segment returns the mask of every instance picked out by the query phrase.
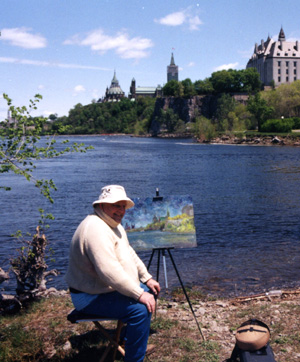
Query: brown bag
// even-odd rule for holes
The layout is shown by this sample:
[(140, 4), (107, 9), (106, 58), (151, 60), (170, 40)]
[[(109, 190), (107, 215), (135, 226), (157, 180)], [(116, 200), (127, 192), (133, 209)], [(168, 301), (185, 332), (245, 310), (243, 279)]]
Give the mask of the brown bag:
[(255, 351), (260, 349), (265, 346), (268, 342), (270, 338), (270, 330), (266, 324), (256, 319), (251, 319), (241, 324), (242, 325), (237, 329), (236, 336), (236, 343), (239, 348), (243, 350), (251, 351)]

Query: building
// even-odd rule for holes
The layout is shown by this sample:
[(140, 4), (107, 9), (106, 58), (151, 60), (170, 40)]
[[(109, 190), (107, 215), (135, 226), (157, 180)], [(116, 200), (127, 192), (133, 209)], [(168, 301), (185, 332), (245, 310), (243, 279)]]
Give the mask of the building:
[(125, 92), (123, 92), (119, 84), (119, 82), (117, 78), (116, 77), (116, 71), (114, 71), (114, 75), (109, 88), (106, 88), (105, 98), (98, 100), (98, 102), (107, 102), (118, 101), (125, 96)]
[[(130, 89), (128, 94), (128, 98), (133, 100), (139, 97), (158, 97), (162, 96), (162, 85), (152, 86), (136, 86), (136, 82), (134, 77), (131, 82)], [(107, 102), (118, 101), (126, 95), (122, 90), (116, 77), (116, 72), (115, 72), (109, 88), (106, 88), (106, 92), (104, 97), (99, 99), (98, 102)], [(169, 66), (167, 66), (167, 81), (174, 80), (178, 81), (178, 66), (175, 65), (174, 56), (172, 52), (171, 57), (171, 61)]]
[(285, 35), (283, 29), (281, 28), (277, 41), (272, 40), (269, 36), (265, 42), (261, 40), (261, 45), (255, 44), (254, 52), (247, 64), (247, 68), (251, 67), (256, 68), (260, 75), (260, 79), (264, 86), (271, 86), (273, 85), (278, 86), (285, 83), (290, 83), (299, 79), (300, 79), (300, 49), (298, 41), (286, 41)]
[(171, 57), (171, 61), (169, 66), (167, 66), (167, 82), (171, 81), (169, 80), (174, 80), (178, 81), (178, 66), (175, 65), (175, 63), (173, 53), (172, 53)]
[[(158, 87), (150, 86), (140, 86), (136, 87), (136, 82), (134, 78), (131, 80), (130, 90), (128, 94), (128, 98), (133, 99), (135, 99), (140, 96), (143, 97), (158, 97), (162, 96), (162, 86), (160, 85), (156, 86)], [(175, 65), (174, 56), (172, 52), (171, 57), (171, 61), (169, 66), (167, 66), (167, 81), (174, 80), (178, 81), (178, 66)]]
[(162, 95), (162, 88), (159, 84), (157, 87), (144, 86), (140, 87), (136, 87), (136, 82), (134, 78), (133, 78), (131, 82), (130, 90), (128, 94), (128, 98), (131, 99), (135, 99), (140, 96), (143, 97), (158, 97)]

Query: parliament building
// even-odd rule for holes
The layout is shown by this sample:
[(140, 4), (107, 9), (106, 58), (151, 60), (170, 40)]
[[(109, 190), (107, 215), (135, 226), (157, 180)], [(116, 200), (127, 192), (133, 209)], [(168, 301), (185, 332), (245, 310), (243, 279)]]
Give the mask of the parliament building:
[(260, 79), (264, 86), (278, 86), (285, 83), (290, 83), (300, 79), (300, 49), (298, 41), (286, 41), (285, 34), (281, 27), (277, 41), (272, 40), (269, 36), (266, 41), (262, 40), (259, 46), (256, 42), (253, 54), (247, 64), (247, 68), (251, 67), (256, 68), (260, 75)]
[[(128, 98), (133, 100), (140, 96), (143, 97), (157, 97), (162, 96), (162, 85), (152, 86), (136, 86), (136, 82), (134, 77), (131, 82), (130, 89), (128, 94)], [(110, 87), (107, 87), (105, 95), (103, 98), (98, 100), (98, 102), (113, 102), (117, 101), (126, 96), (122, 89), (116, 76), (116, 71), (114, 74)], [(178, 80), (178, 67), (175, 63), (173, 54), (172, 52), (171, 57), (170, 65), (167, 66), (167, 82), (171, 80)]]

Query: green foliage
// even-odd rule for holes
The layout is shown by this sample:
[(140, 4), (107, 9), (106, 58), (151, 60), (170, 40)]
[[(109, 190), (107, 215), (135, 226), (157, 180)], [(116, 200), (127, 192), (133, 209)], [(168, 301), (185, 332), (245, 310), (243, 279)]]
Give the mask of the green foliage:
[[(51, 190), (56, 190), (53, 180), (35, 179), (33, 173), (36, 167), (35, 161), (40, 159), (57, 157), (67, 152), (84, 152), (89, 148), (83, 148), (84, 145), (75, 143), (69, 146), (68, 141), (64, 141), (61, 146), (57, 146), (54, 138), (48, 137), (45, 142), (40, 140), (46, 120), (44, 117), (31, 117), (30, 112), (37, 109), (37, 104), (42, 98), (40, 94), (35, 95), (34, 100), (30, 100), (28, 108), (24, 106), (20, 107), (16, 107), (12, 105), (12, 100), (5, 94), (2, 95), (7, 102), (13, 123), (8, 119), (1, 125), (0, 134), (0, 173), (14, 172), (15, 174), (23, 176), (28, 181), (32, 181), (42, 194), (53, 204), (53, 199), (51, 195)], [(0, 189), (10, 190), (10, 186), (6, 185), (0, 185)]]
[(183, 90), (184, 96), (185, 98), (189, 98), (195, 95), (196, 95), (195, 87), (191, 80), (191, 79), (188, 78), (184, 80), (180, 83), (183, 85)]
[(300, 81), (298, 80), (290, 84), (281, 84), (278, 88), (269, 91), (265, 91), (261, 93), (262, 98), (266, 101), (267, 105), (274, 109), (273, 118), (279, 118), (283, 117), (287, 118), (296, 117), (300, 117)]
[(215, 93), (222, 93), (245, 92), (249, 93), (254, 92), (258, 92), (261, 88), (261, 84), (259, 74), (255, 68), (249, 68), (244, 70), (233, 70), (233, 69), (218, 71), (211, 74), (210, 81), (213, 87)]
[(193, 132), (194, 134), (198, 139), (210, 141), (212, 139), (216, 136), (215, 127), (210, 120), (204, 117), (199, 117), (201, 118), (196, 118), (193, 128)]
[(175, 80), (170, 80), (172, 81), (167, 82), (163, 88), (163, 92), (164, 96), (183, 97), (184, 95), (184, 88), (183, 83)]
[(232, 130), (233, 126), (234, 118), (233, 120), (234, 116), (233, 112), (235, 108), (235, 101), (233, 97), (232, 97), (227, 93), (223, 93), (217, 102), (217, 108), (216, 113), (215, 115), (217, 120), (216, 125), (217, 130), (220, 131)]
[(284, 119), (270, 119), (263, 123), (261, 127), (261, 131), (264, 132), (286, 133), (291, 131), (293, 129), (294, 123), (293, 119), (286, 119), (282, 118)]
[(180, 119), (178, 114), (174, 112), (173, 108), (169, 108), (166, 110), (160, 109), (159, 115), (155, 118), (160, 124), (164, 126), (166, 132), (170, 133), (179, 132), (183, 133), (185, 130), (185, 126), (184, 122)]
[(195, 91), (197, 95), (203, 95), (212, 94), (214, 93), (214, 89), (210, 79), (211, 78), (207, 78), (203, 80), (199, 80), (195, 81), (194, 85)]
[(268, 105), (267, 101), (263, 98), (262, 97), (260, 93), (256, 93), (254, 96), (250, 96), (248, 101), (247, 108), (248, 110), (253, 116), (256, 121), (257, 125), (258, 131), (261, 131), (261, 126), (266, 120), (270, 118), (274, 112), (274, 108), (273, 107)]
[(139, 134), (139, 135), (148, 133), (150, 123), (154, 109), (155, 102), (155, 98), (146, 98), (139, 98), (134, 101), (124, 98), (117, 102), (93, 103), (86, 106), (79, 104), (69, 111), (69, 116), (64, 118), (59, 118), (51, 124), (50, 133), (67, 134), (97, 134), (112, 133)]

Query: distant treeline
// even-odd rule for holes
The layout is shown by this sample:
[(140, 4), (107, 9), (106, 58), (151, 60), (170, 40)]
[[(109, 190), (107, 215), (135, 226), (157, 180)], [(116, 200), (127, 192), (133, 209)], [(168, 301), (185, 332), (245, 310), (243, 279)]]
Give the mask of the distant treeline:
[[(47, 125), (47, 133), (64, 134), (103, 134), (120, 133), (140, 135), (151, 133), (151, 125), (154, 120), (161, 124), (161, 130), (166, 133), (191, 133), (204, 139), (211, 139), (218, 133), (257, 130), (261, 132), (289, 132), (294, 128), (300, 129), (300, 81), (296, 81), (290, 84), (284, 84), (276, 88), (272, 87), (268, 90), (263, 91), (258, 72), (253, 67), (245, 70), (237, 70), (219, 71), (212, 74), (210, 78), (193, 82), (189, 78), (182, 81), (170, 81), (163, 88), (163, 97), (174, 97), (189, 98), (203, 96), (215, 96), (217, 100), (215, 110), (211, 118), (201, 117), (201, 109), (189, 123), (179, 117), (178, 112), (172, 108), (155, 110), (156, 98), (146, 97), (139, 97), (134, 101), (124, 97), (118, 102), (106, 102), (100, 103), (94, 102), (85, 106), (79, 103), (70, 110), (68, 116), (62, 117), (53, 114), (49, 117), (50, 121)], [(237, 102), (233, 97), (233, 93), (243, 93), (249, 97), (246, 103)]]

